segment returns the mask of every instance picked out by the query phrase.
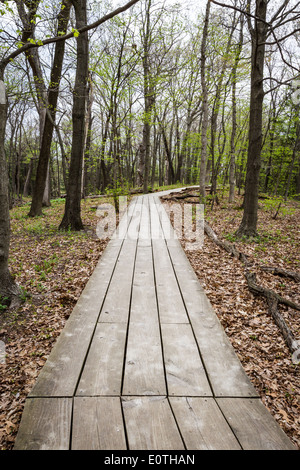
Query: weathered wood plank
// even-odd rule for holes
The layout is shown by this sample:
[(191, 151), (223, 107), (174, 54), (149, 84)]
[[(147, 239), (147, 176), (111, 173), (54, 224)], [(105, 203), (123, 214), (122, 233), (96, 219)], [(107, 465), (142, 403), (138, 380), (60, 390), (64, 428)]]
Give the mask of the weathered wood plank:
[(135, 267), (133, 280), (132, 293), (130, 316), (130, 323), (137, 323), (144, 322), (145, 324), (149, 322), (154, 323), (152, 322), (158, 323), (158, 316), (156, 295), (154, 275), (153, 266), (152, 251), (151, 247), (138, 247), (137, 249)]
[(26, 401), (19, 429), (13, 450), (69, 450), (71, 428), (72, 398), (28, 398)]
[(167, 384), (169, 396), (175, 395), (176, 396), (212, 396), (212, 392), (202, 363), (194, 336), (190, 325), (186, 324), (162, 324), (161, 327)]
[(119, 396), (121, 392), (122, 377), (127, 325), (123, 323), (99, 323), (96, 329), (76, 393), (77, 396), (115, 395)]
[(167, 247), (164, 241), (153, 240), (153, 250), (154, 266), (159, 315), (161, 323), (189, 323), (189, 321), (178, 284), (174, 273), (173, 268), (168, 252)]
[(29, 396), (73, 396), (78, 379), (95, 327), (109, 283), (116, 261), (117, 256), (120, 248), (116, 245), (107, 247), (70, 316), (39, 375), (35, 385), (31, 391)]
[[(53, 396), (73, 396), (79, 377), (101, 309), (120, 251), (123, 242), (121, 238), (119, 239), (111, 240), (106, 248), (79, 299), (46, 362), (32, 390), (29, 395), (30, 397)], [(136, 210), (137, 200), (129, 206), (130, 215), (126, 220), (126, 224), (137, 224), (135, 208)]]
[(189, 450), (240, 450), (241, 448), (236, 438), (213, 398), (189, 397), (170, 397), (169, 400), (186, 447)]
[(118, 257), (115, 268), (104, 302), (99, 319), (100, 322), (114, 322), (118, 323), (123, 322), (127, 323), (128, 319), (131, 291), (132, 280), (134, 267), (136, 248), (136, 241), (125, 239)]
[(174, 272), (171, 260), (168, 251), (166, 243), (164, 238), (160, 238), (162, 235), (162, 229), (156, 203), (153, 198), (150, 201), (151, 223), (151, 230), (156, 286), (160, 320), (161, 323), (188, 323), (189, 321)]
[[(238, 396), (257, 397), (258, 395), (254, 387), (247, 376), (238, 358), (203, 289), (180, 244), (179, 240), (174, 240), (170, 243), (167, 242), (170, 255), (189, 318), (191, 322), (200, 351), (201, 356), (208, 374), (215, 396)], [(164, 216), (164, 224), (168, 225)]]
[(165, 381), (158, 316), (156, 296), (154, 281), (152, 255), (152, 251), (151, 247), (145, 247), (141, 246), (137, 250), (135, 269), (132, 290), (132, 294), (129, 329), (128, 334), (123, 391), (123, 395), (166, 395)]
[(141, 220), (140, 223), (138, 239), (138, 246), (141, 247), (146, 247), (151, 246), (151, 239), (150, 222), (149, 203), (149, 198), (144, 196), (142, 200)]
[(74, 405), (71, 450), (127, 450), (126, 441), (121, 406), (119, 397), (74, 397)]
[(130, 450), (178, 450), (185, 449), (168, 401), (165, 397), (136, 397), (134, 398), (122, 398), (122, 404), (126, 426), (128, 441)]
[(126, 355), (124, 379), (122, 395), (166, 395), (166, 387), (162, 352), (159, 325), (155, 322), (137, 323), (130, 322), (128, 335), (128, 339)]
[(294, 446), (288, 437), (279, 426), (265, 406), (263, 404), (260, 399), (234, 398), (218, 398), (217, 401), (227, 421), (231, 427), (241, 445), (244, 450), (296, 450)]

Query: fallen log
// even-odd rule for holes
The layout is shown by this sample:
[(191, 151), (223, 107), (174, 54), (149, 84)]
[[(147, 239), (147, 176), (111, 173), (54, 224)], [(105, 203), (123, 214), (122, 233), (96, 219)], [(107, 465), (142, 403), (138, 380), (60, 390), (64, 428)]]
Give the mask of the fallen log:
[(207, 236), (218, 246), (224, 249), (228, 253), (238, 259), (243, 263), (245, 268), (244, 272), (248, 285), (249, 290), (255, 295), (263, 296), (266, 300), (268, 305), (268, 310), (282, 334), (290, 351), (293, 355), (293, 359), (296, 363), (300, 362), (299, 352), (300, 350), (300, 342), (296, 340), (292, 332), (286, 323), (284, 319), (278, 310), (278, 304), (284, 304), (296, 310), (300, 311), (300, 305), (282, 297), (275, 292), (258, 284), (257, 283), (255, 273), (250, 271), (248, 259), (245, 254), (241, 252), (233, 245), (227, 242), (224, 242), (219, 239), (217, 235), (205, 220), (204, 225), (204, 230)]
[[(286, 304), (286, 300), (281, 297), (273, 291), (269, 289), (263, 287), (257, 284), (256, 279), (255, 273), (251, 272), (247, 269), (245, 271), (245, 277), (246, 277), (249, 289), (254, 295), (262, 295), (266, 298), (268, 305), (268, 309), (270, 314), (279, 328), (285, 340), (288, 347), (292, 354), (299, 350), (299, 343), (281, 315), (278, 310), (278, 304), (282, 303)], [(292, 303), (294, 306), (292, 307), (299, 310), (300, 306)]]
[(300, 282), (300, 273), (295, 272), (291, 271), (284, 270), (281, 268), (265, 266), (261, 266), (260, 269), (266, 272), (268, 272), (274, 275), (278, 275), (278, 276), (290, 278), (296, 282)]

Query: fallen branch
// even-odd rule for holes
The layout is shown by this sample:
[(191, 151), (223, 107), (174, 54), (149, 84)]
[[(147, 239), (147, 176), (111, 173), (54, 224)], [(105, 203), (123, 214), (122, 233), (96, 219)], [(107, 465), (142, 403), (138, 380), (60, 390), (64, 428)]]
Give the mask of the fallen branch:
[[(284, 304), (296, 310), (300, 311), (300, 305), (282, 297), (272, 290), (257, 284), (255, 273), (249, 270), (249, 264), (246, 255), (238, 250), (235, 246), (229, 243), (220, 241), (217, 235), (205, 220), (204, 225), (204, 230), (206, 234), (212, 241), (231, 255), (242, 261), (245, 267), (245, 277), (246, 277), (249, 289), (254, 295), (259, 295), (264, 297), (268, 304), (268, 309), (270, 314), (279, 328), (292, 354), (299, 352), (299, 343), (296, 339), (278, 310), (278, 304)], [(272, 272), (279, 274), (282, 270), (286, 276), (287, 272), (278, 268), (272, 268)]]
[(218, 236), (217, 235), (205, 220), (204, 222), (204, 230), (207, 236), (216, 244), (223, 249), (232, 256), (237, 258), (242, 261), (245, 265), (249, 265), (248, 264), (247, 256), (243, 253), (236, 249), (235, 245), (219, 240)]
[[(283, 318), (280, 314), (278, 310), (278, 304), (282, 303), (286, 304), (286, 299), (281, 298), (280, 296), (271, 290), (263, 287), (257, 284), (256, 279), (255, 273), (251, 272), (247, 269), (245, 271), (245, 276), (247, 280), (249, 289), (254, 295), (262, 295), (266, 298), (268, 305), (269, 312), (282, 333), (287, 345), (289, 348), (292, 354), (299, 350), (299, 346), (298, 342), (290, 329)], [(295, 303), (293, 308), (295, 308), (299, 310), (300, 306), (298, 306)]]
[(300, 282), (300, 274), (296, 272), (288, 271), (282, 269), (282, 268), (263, 266), (261, 266), (261, 270), (268, 272), (274, 275), (277, 275), (283, 277), (287, 277), (295, 281), (296, 282)]

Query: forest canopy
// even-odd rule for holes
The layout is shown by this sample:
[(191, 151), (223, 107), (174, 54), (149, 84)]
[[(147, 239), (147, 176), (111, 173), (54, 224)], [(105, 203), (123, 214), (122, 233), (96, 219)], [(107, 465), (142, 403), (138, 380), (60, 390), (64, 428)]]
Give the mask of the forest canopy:
[[(42, 215), (42, 206), (50, 205), (53, 198), (66, 197), (65, 213), (60, 228), (81, 229), (80, 202), (84, 196), (110, 193), (119, 194), (133, 190), (151, 191), (157, 186), (179, 183), (183, 185), (199, 184), (201, 196), (217, 201), (217, 187), (228, 187), (230, 201), (234, 202), (234, 192), (245, 193), (244, 208), (246, 216), (241, 230), (245, 234), (255, 234), (258, 193), (285, 198), (300, 198), (300, 127), (299, 122), (300, 14), (298, 1), (239, 0), (188, 2), (137, 0), (121, 4), (91, 0), (2, 0), (0, 4), (0, 38), (1, 178), (0, 197), (12, 206), (25, 198), (32, 198), (30, 216)], [(1, 237), (3, 272), (7, 270), (9, 227), (9, 216), (3, 201)]]

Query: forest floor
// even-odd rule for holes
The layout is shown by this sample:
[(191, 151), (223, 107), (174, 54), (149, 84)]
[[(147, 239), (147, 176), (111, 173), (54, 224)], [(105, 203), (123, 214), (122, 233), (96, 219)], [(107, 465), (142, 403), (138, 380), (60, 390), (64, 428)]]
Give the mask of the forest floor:
[[(6, 357), (0, 356), (0, 450), (12, 450), (17, 432), (26, 397), (30, 391), (54, 344), (109, 240), (97, 238), (96, 229), (99, 218), (97, 206), (111, 201), (109, 199), (87, 199), (82, 202), (82, 216), (86, 229), (80, 233), (58, 231), (64, 208), (64, 199), (54, 200), (51, 207), (44, 209), (44, 216), (34, 219), (28, 218), (29, 200), (11, 210), (11, 226), (12, 230), (10, 260), (11, 271), (24, 292), (24, 302), (17, 310), (9, 311), (0, 303), (0, 354), (5, 349)], [(268, 315), (266, 303), (263, 299), (253, 296), (248, 289), (241, 262), (231, 257), (206, 237), (201, 250), (185, 251), (246, 371), (268, 409), (300, 450), (299, 402), (300, 392), (299, 378), (300, 366), (293, 364), (290, 353), (279, 330)], [(271, 265), (299, 272), (300, 216), (300, 204), (290, 201), (282, 205), (276, 220), (272, 219), (274, 205), (262, 200), (259, 215), (259, 226), (260, 238), (249, 242), (234, 242), (234, 233), (243, 215), (239, 208), (241, 201), (237, 196), (235, 204), (228, 204), (224, 196), (219, 205), (215, 205), (212, 211), (208, 208), (205, 217), (218, 236), (235, 243), (237, 247), (253, 260), (258, 280), (282, 295), (299, 303), (299, 283), (260, 271), (261, 265)], [(299, 313), (289, 308), (280, 306), (280, 311), (299, 340)], [(113, 216), (108, 215), (107, 221), (113, 224)]]
[[(296, 365), (279, 329), (269, 314), (266, 299), (250, 294), (242, 262), (231, 256), (224, 250), (218, 246), (205, 234), (202, 248), (195, 250), (187, 250), (183, 231), (177, 225), (179, 238), (189, 260), (241, 362), (247, 374), (265, 405), (285, 432), (300, 450), (300, 364)], [(277, 218), (273, 219), (278, 207), (278, 199), (263, 199), (259, 201), (258, 237), (251, 240), (239, 240), (235, 238), (235, 233), (241, 221), (243, 212), (240, 208), (243, 198), (236, 196), (234, 205), (227, 203), (228, 194), (225, 194), (218, 205), (214, 204), (213, 210), (207, 205), (205, 212), (205, 220), (221, 240), (235, 245), (238, 250), (246, 255), (251, 266), (251, 271), (256, 273), (257, 283), (298, 304), (300, 303), (300, 283), (262, 271), (262, 267), (269, 266), (300, 273), (300, 202), (290, 201), (281, 204)], [(299, 312), (280, 304), (279, 311), (293, 333), (296, 339), (300, 340), (300, 331)], [(172, 193), (169, 200), (164, 202), (166, 210), (171, 213), (173, 202), (184, 204), (185, 200), (176, 199), (176, 193)]]

